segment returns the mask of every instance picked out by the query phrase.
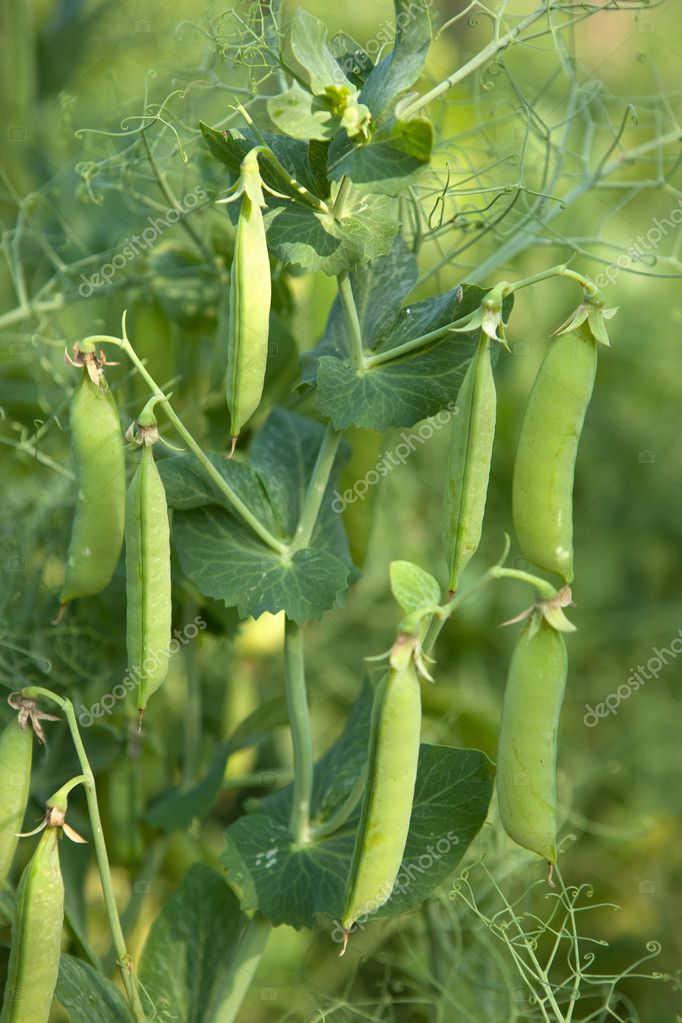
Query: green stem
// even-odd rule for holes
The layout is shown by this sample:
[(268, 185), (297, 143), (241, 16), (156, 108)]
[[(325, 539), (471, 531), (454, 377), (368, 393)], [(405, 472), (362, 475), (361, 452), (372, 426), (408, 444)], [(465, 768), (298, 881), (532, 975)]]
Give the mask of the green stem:
[(173, 410), (168, 399), (146, 369), (127, 338), (123, 339), (108, 335), (93, 335), (84, 340), (96, 343), (111, 343), (124, 351), (148, 385), (164, 409), (169, 420), (215, 484), (234, 509), (260, 539), (279, 555), (285, 554), (288, 549), (286, 545), (275, 537), (270, 532), (256, 517), (217, 470)]
[(596, 293), (598, 289), (594, 283), (582, 274), (569, 268), (564, 264), (560, 264), (547, 270), (519, 280), (508, 285), (505, 293), (510, 294), (520, 289), (551, 278), (560, 277), (571, 279), (579, 283), (584, 290), (590, 294)]
[(467, 317), (463, 317), (462, 319), (443, 326), (388, 350), (374, 354), (365, 355), (365, 368), (370, 369), (383, 364), (391, 362), (405, 355), (409, 354), (434, 342), (439, 341), (453, 331), (453, 327), (458, 323), (463, 323)]
[(312, 536), (337, 452), (341, 436), (329, 421), (317, 457), (305, 496), (294, 538), (290, 548), (290, 555), (301, 549), (308, 547)]
[(550, 600), (557, 596), (557, 590), (551, 583), (531, 573), (521, 570), (499, 567), (494, 568), (494, 577), (498, 579), (507, 578), (514, 579), (528, 583), (536, 588), (542, 597)]
[[(135, 872), (135, 876), (138, 880), (147, 882), (152, 887), (167, 853), (170, 842), (170, 836), (164, 836), (152, 843), (147, 854)], [(120, 917), (123, 933), (129, 936), (135, 927), (145, 902), (146, 894), (133, 889)], [(113, 968), (116, 960), (116, 951), (112, 943), (103, 960), (104, 969), (108, 972)]]
[(422, 96), (418, 97), (401, 109), (400, 114), (401, 118), (407, 120), (444, 93), (490, 61), (500, 52), (510, 46), (524, 31), (547, 13), (547, 6), (543, 4), (542, 8), (537, 9), (525, 18), (516, 26), (505, 34), (494, 39), (469, 61)]
[(245, 997), (266, 947), (271, 930), (271, 924), (263, 917), (256, 914), (246, 925), (227, 969), (219, 979), (207, 1018), (209, 1023), (232, 1023), (236, 1020)]
[(133, 961), (126, 947), (118, 913), (99, 810), (94, 777), (79, 731), (76, 715), (71, 701), (60, 697), (48, 690), (41, 687), (28, 687), (20, 692), (28, 699), (43, 697), (58, 705), (65, 715), (83, 775), (83, 784), (85, 791), (93, 837), (93, 841), (107, 916), (111, 932), (120, 974), (136, 1023), (144, 1023), (145, 1018), (133, 972)]
[[(141, 128), (140, 133), (147, 158), (160, 189), (170, 208), (184, 214), (183, 208), (174, 195), (163, 173), (160, 169), (148, 141), (146, 133), (148, 128)], [(180, 225), (194, 243), (198, 247), (204, 258), (210, 261), (215, 257), (204, 241), (191, 224), (186, 218), (181, 217), (179, 221)]]
[(202, 708), (201, 693), (201, 688), (198, 683), (195, 650), (195, 644), (189, 644), (184, 650), (184, 659), (187, 687), (187, 701), (183, 716), (184, 728), (184, 752), (182, 772), (182, 784), (188, 787), (196, 781), (199, 761), (199, 752), (201, 736), (201, 712)]
[(355, 784), (346, 798), (332, 815), (317, 826), (311, 826), (310, 835), (312, 841), (317, 841), (335, 833), (349, 818), (361, 797), (366, 786), (367, 780), (368, 765), (365, 764)]
[(341, 180), (337, 194), (334, 202), (333, 211), (335, 219), (340, 219), (343, 217), (347, 200), (352, 187), (352, 182), (348, 177), (344, 176)]
[(367, 360), (363, 350), (362, 333), (355, 301), (350, 280), (348, 273), (344, 272), (337, 276), (338, 289), (342, 307), (351, 359), (355, 369), (361, 372), (367, 368)]
[(313, 781), (313, 753), (310, 720), (306, 691), (302, 633), (302, 628), (287, 617), (285, 625), (285, 681), (287, 704), (292, 737), (294, 773), (293, 786), (293, 802), (290, 821), (290, 829), (295, 842), (302, 844), (310, 841), (309, 820)]

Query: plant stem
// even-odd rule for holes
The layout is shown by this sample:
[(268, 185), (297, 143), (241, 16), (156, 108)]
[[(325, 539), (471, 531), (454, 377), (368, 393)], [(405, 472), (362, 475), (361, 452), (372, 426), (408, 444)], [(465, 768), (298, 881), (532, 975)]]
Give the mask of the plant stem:
[(503, 35), (493, 40), (469, 61), (422, 96), (415, 99), (400, 111), (401, 118), (407, 120), (437, 98), (487, 63), (516, 40), (518, 36), (547, 13), (547, 4), (542, 6), (527, 16), (516, 26)]
[(333, 211), (335, 219), (340, 219), (343, 217), (348, 196), (352, 186), (352, 182), (348, 177), (344, 176), (341, 180), (337, 194), (334, 202)]
[(21, 695), (27, 698), (43, 697), (58, 705), (65, 715), (84, 778), (83, 782), (93, 836), (93, 841), (107, 916), (122, 980), (136, 1023), (145, 1023), (145, 1014), (141, 1004), (133, 972), (133, 961), (126, 947), (118, 913), (99, 810), (94, 777), (80, 734), (74, 709), (70, 700), (60, 697), (48, 690), (41, 687), (29, 687), (21, 691)]
[[(147, 127), (143, 127), (140, 133), (147, 158), (160, 189), (170, 208), (184, 214), (183, 206), (178, 202), (157, 162), (147, 138)], [(214, 258), (212, 253), (204, 241), (191, 224), (186, 218), (181, 217), (179, 221), (180, 225), (197, 247), (205, 258), (210, 261)]]
[(334, 833), (347, 821), (361, 797), (366, 786), (368, 765), (365, 764), (355, 784), (346, 798), (330, 817), (317, 826), (312, 826), (310, 830), (311, 841), (315, 841), (326, 837)]
[(336, 277), (343, 311), (350, 356), (354, 367), (361, 373), (367, 368), (367, 360), (363, 350), (362, 333), (349, 275), (345, 271)]
[(187, 702), (183, 717), (184, 725), (183, 729), (184, 749), (182, 772), (182, 784), (187, 787), (196, 782), (199, 759), (199, 751), (201, 736), (201, 723), (202, 711), (201, 688), (198, 682), (195, 649), (195, 644), (190, 644), (183, 650), (187, 689)]
[(111, 343), (123, 350), (133, 363), (163, 407), (168, 418), (182, 438), (218, 488), (234, 509), (260, 539), (275, 552), (281, 555), (287, 552), (287, 546), (275, 537), (256, 517), (217, 470), (173, 410), (168, 399), (149, 373), (135, 352), (127, 337), (119, 338), (108, 335), (93, 335), (84, 340), (95, 343)]
[(302, 628), (287, 617), (285, 624), (285, 645), (284, 649), (286, 697), (292, 738), (294, 771), (293, 786), (293, 801), (289, 828), (296, 843), (302, 844), (310, 841), (309, 820), (313, 781), (313, 754), (309, 712), (306, 691), (302, 633)]
[(455, 324), (466, 322), (466, 317), (443, 326), (388, 350), (374, 354), (365, 355), (365, 368), (370, 369), (392, 361), (442, 339), (452, 332)]
[(295, 535), (289, 550), (291, 555), (298, 550), (309, 546), (333, 466), (341, 437), (329, 421), (317, 457), (304, 499)]
[(543, 597), (550, 600), (557, 596), (556, 588), (550, 583), (533, 574), (521, 570), (505, 568), (496, 566), (494, 570), (494, 578), (500, 579), (505, 578), (509, 578), (514, 579), (528, 583), (536, 588)]
[(207, 1018), (209, 1023), (232, 1023), (236, 1020), (243, 1001), (265, 949), (271, 930), (271, 924), (257, 913), (247, 924), (241, 936), (228, 968), (219, 980)]
[(593, 282), (582, 274), (569, 268), (564, 264), (560, 264), (547, 270), (519, 280), (513, 283), (509, 284), (506, 290), (506, 294), (510, 294), (525, 287), (538, 283), (550, 278), (559, 277), (571, 279), (579, 283), (584, 290), (591, 294), (597, 291), (597, 289)]

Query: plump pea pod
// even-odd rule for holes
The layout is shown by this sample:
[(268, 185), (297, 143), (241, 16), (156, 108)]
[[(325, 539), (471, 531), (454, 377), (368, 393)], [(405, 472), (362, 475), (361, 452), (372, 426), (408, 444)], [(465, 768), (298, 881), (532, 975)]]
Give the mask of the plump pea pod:
[(7, 979), (0, 1023), (47, 1023), (49, 1016), (58, 975), (63, 921), (64, 889), (59, 863), (58, 842), (62, 829), (48, 826), (43, 832), (35, 852), (24, 870), (18, 887)]
[(529, 560), (541, 568), (561, 576), (567, 584), (573, 581), (573, 545), (572, 496), (577, 449), (586, 411), (592, 394), (597, 364), (597, 343), (584, 326), (554, 339), (541, 365), (526, 408), (519, 437), (514, 467), (512, 500), (514, 528), (522, 551)]
[(373, 704), (367, 785), (364, 792), (360, 819), (350, 871), (342, 926), (347, 933), (358, 918), (379, 908), (388, 900), (400, 868), (408, 834), (418, 762), (421, 715), (421, 698), (419, 682), (414, 665), (412, 661), (405, 666), (393, 667), (379, 684)]
[(163, 682), (167, 674), (171, 633), (171, 587), (169, 521), (165, 492), (150, 444), (144, 442), (141, 456), (129, 488), (126, 505), (127, 651), (130, 674), (138, 679), (138, 709), (143, 713), (149, 698)]
[(125, 472), (123, 442), (116, 405), (102, 377), (100, 385), (94, 384), (85, 366), (71, 402), (70, 417), (73, 455), (76, 473), (77, 498), (75, 515), (67, 557), (65, 579), (60, 598), (62, 606), (76, 598), (97, 594), (108, 585), (116, 567), (123, 543), (125, 496)]
[(26, 724), (22, 726), (15, 717), (4, 729), (0, 738), (0, 885), (7, 881), (18, 842), (18, 833), (21, 831), (29, 794), (32, 758), (32, 728)]
[(567, 674), (567, 659), (564, 637), (542, 617), (533, 616), (528, 621), (519, 637), (512, 655), (503, 703), (498, 745), (496, 782), (500, 815), (505, 832), (519, 845), (536, 853), (553, 865), (556, 861), (557, 808), (556, 777), (557, 733)]
[(230, 302), (228, 342), (227, 399), (230, 415), (230, 431), (233, 447), (242, 428), (258, 407), (262, 396), (267, 361), (271, 288), (270, 268), (265, 230), (261, 207), (265, 206), (258, 164), (258, 149), (253, 149), (244, 159), (241, 166), (241, 206), (237, 225), (230, 285)]
[(444, 524), (449, 574), (449, 587), (451, 594), (456, 591), (460, 575), (478, 548), (481, 536), (488, 487), (496, 420), (496, 393), (491, 362), (490, 338), (483, 332), (478, 347), (461, 386), (457, 402), (458, 413), (453, 419), (450, 447), (448, 478), (444, 498)]

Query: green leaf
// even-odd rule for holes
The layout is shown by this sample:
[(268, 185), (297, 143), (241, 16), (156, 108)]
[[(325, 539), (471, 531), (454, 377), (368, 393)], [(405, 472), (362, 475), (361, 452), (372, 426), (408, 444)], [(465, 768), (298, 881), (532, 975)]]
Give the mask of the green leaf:
[(228, 760), (233, 753), (248, 746), (257, 746), (269, 740), (274, 729), (287, 723), (288, 718), (285, 700), (281, 695), (259, 705), (239, 726), (231, 738), (217, 747), (205, 776), (189, 789), (183, 790), (176, 788), (164, 793), (146, 812), (144, 816), (146, 823), (167, 833), (176, 830), (186, 830), (195, 819), (202, 819), (208, 815), (221, 789)]
[(333, 113), (329, 100), (323, 97), (314, 96), (295, 82), (288, 90), (269, 99), (267, 103), (268, 114), (273, 123), (286, 134), (295, 139), (324, 141), (333, 138), (340, 128), (341, 118)]
[(393, 50), (370, 73), (362, 89), (361, 100), (368, 106), (375, 118), (380, 118), (397, 97), (416, 82), (426, 61), (432, 38), (432, 32), (428, 0), (394, 0), (396, 32)]
[[(183, 571), (204, 595), (222, 601), (227, 607), (236, 606), (242, 618), (282, 610), (296, 622), (319, 617), (336, 605), (348, 584), (352, 569), (342, 522), (331, 506), (339, 467), (348, 455), (345, 444), (339, 453), (308, 549), (298, 550), (289, 563), (263, 543), (232, 510), (195, 458), (185, 455), (162, 460), (159, 467), (173, 514), (173, 545)], [(266, 527), (284, 542), (293, 538), (308, 483), (323, 435), (323, 427), (291, 412), (275, 408), (250, 448), (248, 464), (211, 455), (213, 465)]]
[(70, 955), (61, 954), (56, 998), (68, 1014), (71, 1023), (117, 1023), (132, 1023), (132, 1018), (121, 992), (113, 983), (82, 961)]
[[(359, 806), (337, 833), (305, 846), (294, 845), (287, 830), (293, 789), (289, 786), (261, 801), (258, 812), (240, 818), (226, 830), (226, 848), (221, 857), (230, 884), (235, 888), (246, 913), (259, 909), (275, 924), (312, 927), (317, 913), (339, 918), (343, 912), (346, 884), (359, 818)], [(410, 829), (399, 884), (388, 903), (375, 915), (388, 916), (419, 906), (452, 871), (484, 822), (492, 790), (492, 764), (481, 752), (422, 745)], [(329, 817), (351, 792), (365, 764), (369, 737), (372, 687), (365, 684), (339, 739), (316, 765), (312, 812), (320, 822)]]
[(148, 263), (152, 276), (149, 283), (151, 291), (169, 320), (193, 331), (208, 330), (215, 326), (220, 289), (217, 276), (194, 251), (177, 242), (165, 241), (156, 246), (149, 257)]
[[(290, 268), (333, 275), (350, 270), (378, 256), (388, 253), (399, 228), (396, 201), (388, 195), (365, 196), (357, 190), (351, 193), (342, 218), (337, 220), (331, 212), (315, 208), (303, 199), (286, 175), (279, 172), (265, 159), (259, 162), (264, 183), (287, 196), (282, 198), (265, 193), (267, 211), (265, 216), (270, 250)], [(316, 196), (320, 190), (320, 164), (317, 158), (311, 166), (312, 151), (303, 140), (291, 139), (281, 134), (263, 133), (264, 139), (288, 174)], [(237, 179), (241, 160), (259, 140), (249, 130), (224, 132), (200, 124), (201, 129), (214, 156), (228, 168), (231, 182)], [(235, 219), (238, 212), (231, 203), (227, 208), (227, 215)]]
[[(383, 431), (393, 426), (410, 426), (447, 408), (454, 407), (459, 388), (476, 348), (478, 330), (463, 333), (449, 333), (418, 350), (361, 372), (357, 371), (348, 357), (323, 354), (318, 358), (316, 380), (317, 391), (316, 404), (323, 414), (331, 418), (337, 430), (352, 425)], [(478, 307), (484, 292), (477, 287), (465, 285), (435, 297), (412, 303), (400, 309), (398, 317), (390, 332), (373, 348), (365, 343), (366, 351), (384, 352), (460, 320)], [(411, 436), (404, 441), (412, 451), (421, 438)]]
[(199, 862), (191, 867), (154, 922), (143, 952), (140, 967), (140, 982), (155, 1008), (159, 1019), (180, 1020), (184, 1023), (203, 1023), (208, 1020), (211, 999), (217, 979), (234, 954), (245, 920), (235, 897), (220, 874)]
[(422, 117), (406, 121), (393, 117), (381, 126), (368, 143), (355, 145), (342, 134), (330, 145), (328, 163), (330, 177), (336, 181), (346, 175), (364, 191), (377, 192), (387, 195), (397, 195), (408, 185), (413, 182), (430, 161), (434, 138), (433, 128), (430, 122)]
[(288, 31), (283, 38), (282, 49), (282, 59), (286, 67), (298, 75), (309, 87), (313, 94), (321, 96), (329, 85), (350, 87), (351, 83), (343, 73), (337, 60), (327, 46), (327, 26), (303, 8), (298, 6)]
[(355, 40), (343, 31), (338, 31), (329, 42), (329, 49), (336, 59), (344, 74), (356, 87), (360, 88), (373, 68), (373, 61), (364, 48)]
[(438, 606), (440, 602), (440, 588), (436, 579), (418, 566), (408, 561), (393, 561), (390, 565), (390, 578), (391, 588), (394, 598), (406, 613), (410, 613), (424, 609)]

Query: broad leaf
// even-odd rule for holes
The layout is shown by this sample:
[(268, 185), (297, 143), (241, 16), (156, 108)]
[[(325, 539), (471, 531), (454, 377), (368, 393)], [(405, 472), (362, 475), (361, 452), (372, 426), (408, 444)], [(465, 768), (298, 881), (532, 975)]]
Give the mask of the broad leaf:
[(113, 983), (82, 961), (70, 955), (62, 954), (56, 991), (56, 998), (68, 1014), (71, 1023), (118, 1023), (132, 1023), (133, 1019), (120, 990)]
[(344, 75), (354, 84), (360, 88), (373, 68), (373, 61), (364, 48), (345, 32), (340, 31), (332, 37), (329, 43), (329, 49), (336, 59)]
[(295, 81), (288, 90), (268, 100), (267, 106), (270, 119), (280, 130), (295, 139), (324, 141), (333, 138), (340, 128), (341, 118), (332, 112), (330, 102), (324, 97), (315, 96), (300, 87)]
[[(317, 913), (339, 918), (343, 911), (346, 885), (359, 817), (359, 806), (345, 824), (332, 836), (301, 847), (292, 843), (288, 828), (293, 788), (289, 786), (259, 803), (259, 811), (240, 818), (226, 830), (226, 848), (221, 857), (227, 871), (228, 882), (237, 890), (244, 911), (261, 910), (274, 924), (312, 927)], [(410, 829), (403, 863), (394, 894), (377, 915), (392, 915), (417, 906), (453, 871), (485, 819), (492, 789), (492, 764), (481, 752), (422, 745)], [(372, 689), (366, 684), (339, 739), (316, 765), (312, 812), (320, 821), (328, 818), (350, 793), (365, 764), (369, 736)]]
[(234, 954), (245, 920), (235, 897), (219, 873), (202, 864), (196, 864), (191, 867), (154, 922), (143, 952), (140, 967), (140, 983), (154, 1006), (159, 1019), (180, 1020), (184, 1023), (203, 1023), (209, 1019), (209, 1007), (217, 978)]
[(345, 86), (350, 87), (351, 83), (343, 73), (338, 61), (327, 46), (327, 26), (303, 8), (297, 7), (290, 26), (283, 39), (282, 48), (282, 57), (286, 67), (296, 73), (309, 87), (313, 94), (322, 95), (328, 86)]
[(380, 118), (397, 97), (416, 82), (424, 65), (431, 43), (432, 33), (429, 9), (431, 0), (394, 0), (396, 24), (396, 33), (392, 52), (379, 63), (368, 76), (361, 92), (361, 101), (368, 106), (375, 118)]
[(391, 588), (394, 598), (405, 612), (409, 613), (436, 606), (440, 603), (440, 586), (434, 577), (418, 566), (408, 561), (393, 561), (390, 565), (390, 578)]
[[(233, 510), (197, 461), (189, 454), (162, 460), (159, 465), (173, 516), (174, 549), (184, 572), (203, 594), (237, 608), (241, 617), (258, 616), (265, 611), (285, 611), (290, 618), (300, 623), (336, 606), (349, 581), (352, 568), (341, 521), (331, 508), (338, 467), (348, 454), (344, 445), (328, 486), (309, 547), (296, 552), (289, 562), (265, 545)], [(306, 490), (323, 436), (322, 427), (291, 412), (275, 408), (250, 448), (248, 464), (213, 456), (212, 463), (261, 522), (284, 543), (292, 540)]]
[(342, 134), (330, 145), (328, 163), (329, 175), (334, 181), (346, 176), (364, 192), (377, 192), (387, 195), (397, 195), (411, 183), (429, 163), (434, 141), (433, 127), (427, 119), (419, 118), (406, 121), (394, 118), (382, 125), (367, 144), (355, 144)]

